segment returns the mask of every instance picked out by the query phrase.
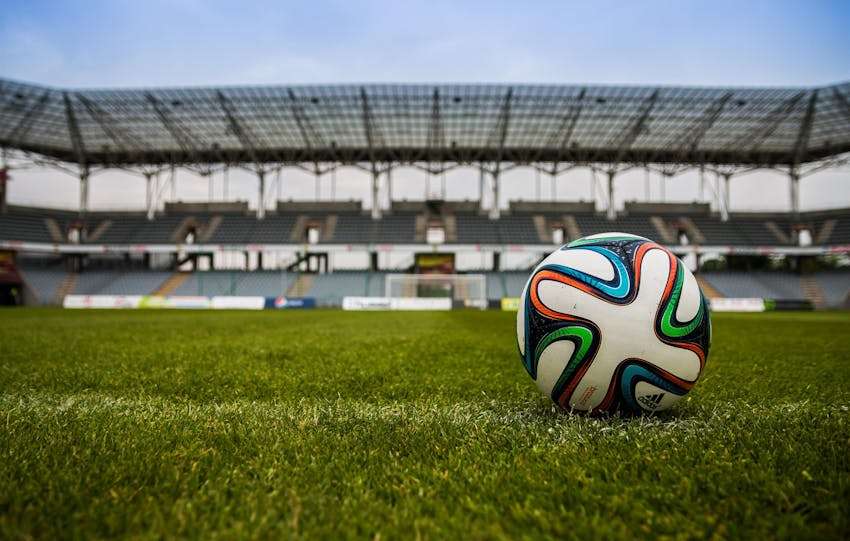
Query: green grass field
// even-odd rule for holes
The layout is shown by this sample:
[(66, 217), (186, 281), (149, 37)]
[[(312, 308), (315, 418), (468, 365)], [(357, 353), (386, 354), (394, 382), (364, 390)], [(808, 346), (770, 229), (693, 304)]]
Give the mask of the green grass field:
[(714, 343), (703, 380), (673, 411), (646, 419), (593, 418), (556, 412), (527, 377), (515, 351), (513, 314), (494, 312), (394, 313), (292, 312), (74, 311), (20, 309), (0, 311), (0, 538), (190, 537), (195, 538), (660, 538), (847, 539), (850, 528), (850, 313), (799, 313), (715, 316)]

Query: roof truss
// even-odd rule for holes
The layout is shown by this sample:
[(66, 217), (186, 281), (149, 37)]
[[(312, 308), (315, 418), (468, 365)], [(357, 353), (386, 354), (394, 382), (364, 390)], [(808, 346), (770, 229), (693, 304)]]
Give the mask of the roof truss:
[(815, 162), (850, 151), (850, 83), (814, 88), (728, 88), (519, 85), (397, 85), (91, 90), (58, 90), (0, 79), (0, 146), (61, 162), (124, 167), (177, 164), (202, 167), (212, 164), (308, 164), (316, 169), (323, 163), (362, 165), (366, 162), (391, 164), (441, 164), (519, 164), (595, 164), (615, 167), (646, 164), (772, 167)]

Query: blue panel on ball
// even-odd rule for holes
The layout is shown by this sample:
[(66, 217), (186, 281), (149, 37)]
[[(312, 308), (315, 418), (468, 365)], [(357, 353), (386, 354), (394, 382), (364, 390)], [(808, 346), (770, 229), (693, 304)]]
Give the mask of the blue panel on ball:
[(616, 271), (615, 279), (609, 282), (573, 268), (557, 264), (545, 265), (543, 269), (553, 270), (575, 278), (591, 286), (612, 297), (619, 299), (625, 298), (630, 293), (630, 284), (629, 273), (625, 265), (622, 261), (619, 255), (605, 248), (593, 246), (581, 247), (582, 250), (590, 250), (598, 253), (606, 257), (612, 264)]

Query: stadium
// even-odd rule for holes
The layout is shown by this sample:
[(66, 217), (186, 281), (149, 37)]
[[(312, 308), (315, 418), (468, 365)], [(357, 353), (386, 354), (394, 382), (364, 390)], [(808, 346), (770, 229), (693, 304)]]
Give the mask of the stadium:
[[(9, 271), (4, 299), (33, 304), (61, 304), (67, 295), (208, 297), (221, 296), (295, 297), (320, 306), (341, 306), (345, 297), (420, 297), (421, 279), (387, 280), (387, 274), (455, 273), (455, 260), (476, 253), (487, 266), (472, 270), (463, 285), (449, 278), (424, 289), (443, 289), (458, 302), (485, 307), (518, 297), (532, 265), (563, 242), (614, 229), (660, 240), (676, 253), (693, 257), (702, 285), (711, 298), (761, 299), (797, 307), (836, 308), (848, 305), (850, 274), (821, 264), (823, 259), (845, 256), (850, 246), (850, 209), (800, 212), (799, 181), (811, 172), (846, 164), (850, 143), (850, 84), (806, 89), (749, 89), (492, 86), (365, 86), (75, 91), (3, 81), (3, 146), (8, 156), (76, 166), (80, 180), (80, 209), (51, 210), (4, 205), (0, 236), (17, 261)], [(269, 204), (266, 182), (285, 180), (290, 167), (327, 175), (346, 165), (370, 172), (371, 201), (273, 201)], [(506, 210), (498, 205), (501, 173), (519, 167), (551, 177), (584, 167), (600, 187), (601, 201), (510, 201)], [(669, 177), (697, 168), (702, 190), (712, 185), (716, 201), (696, 200), (692, 203), (629, 202), (621, 212), (612, 205), (619, 172), (637, 167)], [(259, 206), (250, 209), (246, 201), (160, 202), (178, 167), (225, 176), (229, 168), (248, 168), (256, 173)], [(462, 167), (474, 168), (480, 176), (478, 201), (393, 200), (392, 172), (401, 167), (419, 168), (429, 177)], [(760, 168), (781, 170), (788, 176), (789, 211), (773, 213), (730, 212), (728, 196), (734, 176)], [(146, 212), (88, 211), (88, 177), (102, 168), (131, 169), (147, 182)], [(362, 269), (337, 271), (331, 261), (338, 254), (361, 254)], [(515, 269), (503, 270), (503, 259)]]
[[(840, 77), (827, 84), (634, 84), (351, 82), (324, 84), (138, 84), (45, 84), (20, 69), (0, 79), (0, 472), (0, 539), (56, 538), (845, 539), (850, 535), (850, 332), (850, 202), (842, 195), (850, 165), (850, 83)], [(693, 378), (664, 367), (639, 333), (618, 338), (628, 350), (602, 389), (606, 407), (575, 408), (599, 389), (576, 387), (601, 366), (616, 315), (626, 310), (657, 325), (653, 339), (700, 359)], [(559, 253), (588, 246), (612, 257), (611, 279), (589, 272), (580, 260), (560, 278), (571, 288), (568, 323), (538, 341), (535, 316), (553, 330), (544, 294), (535, 281)], [(738, 182), (757, 185), (759, 197), (784, 200), (783, 209), (732, 203)], [(570, 349), (546, 390), (547, 348), (566, 335)], [(670, 270), (656, 286), (645, 256), (669, 254)], [(74, 203), (53, 204), (49, 191), (73, 183)], [(809, 180), (820, 194), (817, 206), (801, 201)], [(591, 322), (587, 306), (604, 306), (605, 316)], [(663, 334), (662, 312), (682, 340)], [(626, 373), (651, 373), (627, 389)], [(690, 293), (695, 316), (680, 317)], [(657, 387), (637, 398), (648, 381)]]

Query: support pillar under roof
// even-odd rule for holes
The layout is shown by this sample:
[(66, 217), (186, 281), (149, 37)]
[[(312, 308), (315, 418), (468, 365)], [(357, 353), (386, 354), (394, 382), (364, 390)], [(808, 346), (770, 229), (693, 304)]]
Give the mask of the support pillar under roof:
[(479, 188), (478, 192), (479, 200), (479, 207), (482, 212), (482, 215), (485, 209), (484, 202), (485, 178), (485, 171), (483, 167), (479, 167)]
[(790, 201), (790, 210), (794, 215), (798, 215), (800, 210), (799, 191), (799, 183), (800, 177), (796, 170), (792, 170), (789, 175)]
[(393, 186), (392, 169), (388, 168), (386, 172), (387, 176), (387, 194), (388, 204), (390, 209), (392, 208), (393, 196)]
[(379, 181), (380, 173), (374, 166), (372, 170), (371, 199), (371, 215), (374, 220), (380, 219), (382, 214), (379, 199)]
[(144, 174), (146, 182), (146, 216), (149, 221), (154, 220), (155, 206), (155, 189), (153, 185), (153, 174), (149, 172), (145, 172)]
[(720, 210), (721, 212), (721, 221), (725, 222), (729, 220), (730, 194), (730, 182), (731, 174), (725, 173), (721, 176), (723, 177), (722, 192), (722, 202)]
[(261, 170), (257, 172), (258, 180), (258, 201), (257, 212), (256, 216), (259, 221), (265, 218), (265, 171)]
[(80, 169), (79, 179), (80, 177), (80, 202), (79, 211), (81, 216), (85, 216), (87, 214), (89, 207), (89, 173), (88, 168), (84, 167)]
[(616, 218), (616, 212), (614, 200), (614, 183), (616, 172), (614, 171), (608, 171), (608, 186), (607, 184), (608, 194), (607, 210), (606, 214), (609, 221), (614, 221)]
[(493, 220), (499, 219), (500, 215), (499, 196), (500, 181), (499, 176), (499, 171), (497, 170), (492, 173), (492, 201), (489, 218)]

